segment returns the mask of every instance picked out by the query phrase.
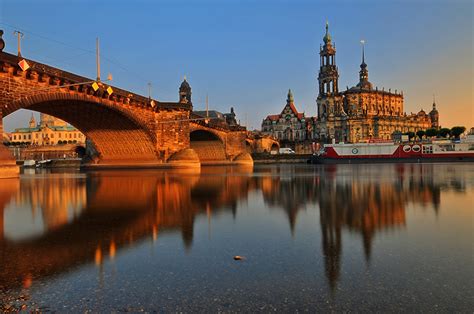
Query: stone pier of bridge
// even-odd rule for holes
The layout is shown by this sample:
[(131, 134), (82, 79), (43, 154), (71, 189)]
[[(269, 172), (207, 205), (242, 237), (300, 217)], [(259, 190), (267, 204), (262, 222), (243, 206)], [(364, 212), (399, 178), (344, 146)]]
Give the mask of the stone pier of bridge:
[[(10, 152), (7, 147), (0, 143), (0, 179), (5, 178), (13, 178), (19, 176), (19, 168), (16, 164), (16, 160), (15, 160)], [(2, 115), (2, 111), (0, 107), (0, 134), (3, 141), (3, 136), (4, 132), (3, 130)]]
[[(41, 63), (4, 52), (0, 50), (0, 134), (3, 134), (3, 118), (20, 109), (28, 109), (52, 115), (69, 123), (84, 133), (88, 141), (86, 166), (99, 168), (104, 167), (198, 167), (202, 164), (217, 162), (207, 160), (209, 155), (201, 145), (193, 145), (191, 132), (198, 130), (216, 136), (218, 141), (207, 143), (210, 150), (221, 152), (218, 162), (226, 164), (252, 164), (252, 160), (245, 150), (245, 128), (238, 126), (229, 126), (219, 122), (196, 120), (192, 113), (191, 88), (185, 79), (179, 87), (178, 102), (164, 102), (146, 97), (109, 85), (109, 82), (99, 82), (99, 89), (93, 87), (94, 80), (61, 70)], [(4, 145), (0, 145), (0, 177), (18, 176), (18, 168), (8, 149)], [(20, 61), (26, 61), (28, 68), (20, 67)], [(112, 87), (112, 93), (108, 92), (108, 87)], [(192, 146), (199, 147), (197, 153)]]

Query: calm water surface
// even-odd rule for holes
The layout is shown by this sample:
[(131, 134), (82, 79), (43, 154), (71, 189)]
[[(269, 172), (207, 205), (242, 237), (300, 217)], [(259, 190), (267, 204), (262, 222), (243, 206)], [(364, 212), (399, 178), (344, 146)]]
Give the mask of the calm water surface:
[[(201, 173), (152, 171), (112, 171), (81, 173), (31, 173), (14, 180), (0, 180), (0, 310), (85, 311), (164, 311), (202, 312), (327, 310), (386, 311), (452, 311), (471, 312), (474, 307), (474, 164), (404, 164), (398, 165), (359, 165), (313, 166), (305, 165), (257, 166), (253, 168), (203, 168)], [(234, 261), (234, 255), (244, 256), (242, 261)]]

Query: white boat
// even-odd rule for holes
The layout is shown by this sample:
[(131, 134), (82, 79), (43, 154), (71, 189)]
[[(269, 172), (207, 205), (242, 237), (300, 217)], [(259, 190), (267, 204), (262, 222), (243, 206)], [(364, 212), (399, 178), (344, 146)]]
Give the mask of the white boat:
[(23, 167), (26, 168), (34, 168), (36, 165), (36, 161), (34, 160), (25, 160), (23, 163)]

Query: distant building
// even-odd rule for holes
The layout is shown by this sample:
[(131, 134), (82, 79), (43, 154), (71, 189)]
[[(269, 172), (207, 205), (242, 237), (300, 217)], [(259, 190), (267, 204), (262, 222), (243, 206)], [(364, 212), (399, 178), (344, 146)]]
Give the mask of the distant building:
[(392, 134), (411, 132), (432, 128), (439, 128), (439, 114), (433, 101), (432, 111), (428, 114), (422, 109), (417, 113), (407, 115), (404, 111), (404, 100), (403, 93), (389, 90), (374, 88), (372, 83), (368, 79), (368, 71), (365, 59), (364, 50), (362, 50), (362, 60), (359, 73), (359, 82), (353, 87), (342, 92), (339, 91), (338, 81), (339, 75), (335, 60), (336, 51), (326, 24), (326, 33), (323, 39), (324, 44), (320, 49), (320, 68), (318, 77), (319, 87), (319, 93), (317, 98), (318, 118), (312, 127), (313, 131), (312, 137), (322, 142), (338, 141), (351, 142), (372, 139), (391, 139)]
[(36, 145), (40, 146), (45, 145), (70, 144), (85, 144), (86, 137), (78, 129), (55, 117), (45, 114), (40, 114), (40, 123), (37, 124), (33, 115), (30, 120), (28, 127), (15, 129), (14, 131), (8, 134), (10, 144)]
[(214, 110), (210, 110), (206, 111), (207, 110), (197, 111), (193, 111), (194, 116), (198, 116), (203, 119), (208, 118), (214, 122), (218, 122), (227, 124), (229, 126), (239, 126), (239, 124), (236, 119), (236, 115), (232, 106), (230, 109), (230, 113), (222, 113), (218, 111)]
[(2, 135), (2, 143), (7, 144), (9, 141), (9, 135), (5, 132), (3, 132)]
[(265, 135), (270, 135), (279, 140), (280, 141), (287, 141), (291, 142), (298, 141), (302, 141), (308, 139), (308, 125), (304, 113), (301, 113), (296, 109), (292, 92), (289, 89), (287, 97), (286, 104), (280, 114), (269, 115), (262, 121), (262, 133)]
[(404, 97), (402, 92), (375, 88), (369, 80), (368, 69), (365, 59), (365, 53), (362, 49), (362, 60), (359, 73), (359, 81), (356, 85), (341, 92), (338, 85), (339, 74), (336, 64), (336, 51), (326, 24), (326, 33), (323, 39), (324, 43), (320, 49), (320, 66), (318, 78), (319, 93), (316, 100), (318, 117), (305, 117), (304, 113), (299, 113), (296, 109), (291, 91), (289, 91), (287, 103), (280, 114), (270, 115), (265, 118), (262, 123), (262, 133), (272, 136), (280, 141), (285, 141), (294, 143), (308, 141), (316, 141), (325, 143), (333, 141), (354, 142), (364, 141), (372, 139), (392, 139), (396, 137), (400, 137), (402, 133), (413, 132), (430, 128), (439, 128), (439, 114), (434, 100), (431, 111), (427, 113), (422, 109), (417, 113), (408, 114), (404, 112)]

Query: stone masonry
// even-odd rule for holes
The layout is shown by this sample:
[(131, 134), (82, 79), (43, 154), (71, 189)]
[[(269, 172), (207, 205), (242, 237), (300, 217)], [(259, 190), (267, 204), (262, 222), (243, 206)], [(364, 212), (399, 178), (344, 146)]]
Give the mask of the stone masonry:
[[(245, 151), (245, 131), (208, 124), (203, 126), (190, 121), (192, 108), (191, 97), (191, 89), (185, 80), (180, 89), (179, 102), (162, 102), (145, 97), (114, 87), (111, 94), (107, 93), (108, 82), (99, 82), (100, 88), (95, 91), (92, 86), (93, 80), (70, 73), (30, 60), (26, 60), (30, 68), (23, 71), (18, 64), (23, 58), (0, 51), (0, 131), (2, 127), (2, 118), (20, 109), (30, 109), (51, 115), (68, 122), (83, 132), (94, 147), (96, 154), (92, 159), (92, 164), (135, 166), (161, 164), (166, 162), (173, 154), (190, 147), (190, 131), (198, 125), (210, 132), (217, 133), (225, 144), (227, 157), (230, 162), (236, 156)], [(3, 156), (4, 148), (1, 144), (0, 152)]]

